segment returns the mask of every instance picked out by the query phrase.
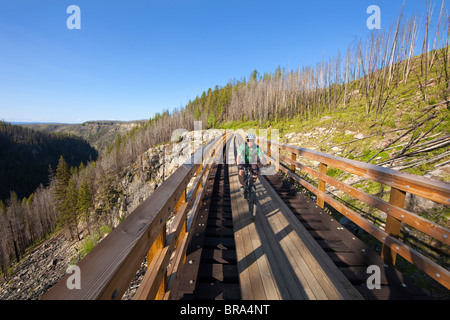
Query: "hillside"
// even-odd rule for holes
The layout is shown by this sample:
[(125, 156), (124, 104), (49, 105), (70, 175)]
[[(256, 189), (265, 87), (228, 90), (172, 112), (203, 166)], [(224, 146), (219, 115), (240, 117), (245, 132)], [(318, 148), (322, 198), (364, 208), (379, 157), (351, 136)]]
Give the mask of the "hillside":
[(0, 200), (6, 201), (10, 196), (10, 192), (15, 192), (18, 197), (21, 198), (30, 196), (40, 184), (47, 185), (49, 182), (49, 168), (55, 169), (60, 157), (63, 156), (70, 166), (78, 167), (81, 163), (85, 163), (96, 160), (98, 155), (97, 151), (81, 138), (67, 134), (54, 134), (41, 132), (31, 129), (0, 122)]
[[(226, 129), (267, 129), (278, 130), (281, 141), (313, 150), (318, 150), (339, 156), (385, 166), (421, 175), (449, 163), (450, 155), (446, 150), (450, 142), (450, 125), (448, 117), (450, 110), (450, 85), (443, 75), (450, 70), (442, 61), (437, 60), (428, 75), (427, 100), (424, 102), (421, 69), (422, 56), (412, 58), (410, 66), (410, 80), (394, 82), (386, 90), (388, 94), (381, 113), (367, 112), (366, 96), (359, 80), (348, 84), (348, 98), (339, 100), (334, 107), (310, 116), (302, 114), (289, 117), (280, 117), (275, 121), (268, 120), (261, 124), (260, 120), (246, 121), (233, 121), (223, 122), (220, 127)], [(436, 51), (436, 57), (448, 55), (449, 47)], [(445, 181), (450, 181), (450, 175), (444, 174), (438, 178)], [(384, 70), (378, 70), (377, 74), (382, 74)]]
[(115, 141), (117, 134), (123, 134), (144, 123), (146, 121), (131, 121), (127, 122), (123, 121), (89, 121), (79, 124), (51, 124), (53, 123), (45, 124), (24, 124), (23, 126), (40, 131), (52, 133), (57, 133), (55, 132), (70, 134), (81, 137), (94, 147), (99, 151), (104, 149), (109, 144)]

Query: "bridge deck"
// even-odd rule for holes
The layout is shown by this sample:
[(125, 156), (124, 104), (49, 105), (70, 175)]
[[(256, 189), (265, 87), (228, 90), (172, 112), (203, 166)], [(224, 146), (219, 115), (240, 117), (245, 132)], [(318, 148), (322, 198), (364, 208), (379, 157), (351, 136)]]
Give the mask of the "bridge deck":
[(331, 260), (323, 250), (271, 188), (262, 176), (256, 183), (258, 204), (257, 217), (252, 221), (249, 216), (247, 202), (240, 193), (237, 169), (237, 164), (233, 163), (234, 155), (234, 148), (229, 148), (228, 158), (232, 212), (234, 225), (237, 260), (242, 299), (363, 299), (359, 293)]

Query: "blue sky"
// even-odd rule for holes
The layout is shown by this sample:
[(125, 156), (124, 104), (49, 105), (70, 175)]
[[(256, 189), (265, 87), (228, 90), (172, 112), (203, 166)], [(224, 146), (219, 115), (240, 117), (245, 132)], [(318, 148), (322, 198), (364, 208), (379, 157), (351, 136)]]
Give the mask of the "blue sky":
[[(185, 0), (181, 1), (119, 0), (106, 1), (90, 0), (0, 0), (0, 119), (9, 121), (77, 123), (90, 120), (133, 120), (150, 118), (157, 112), (182, 106), (211, 87), (226, 85), (229, 80), (247, 78), (255, 68), (261, 73), (274, 71), (279, 66), (295, 70), (299, 65), (313, 65), (322, 59), (335, 56), (339, 49), (343, 54), (351, 42), (372, 32), (366, 27), (367, 7), (374, 4), (381, 7), (381, 28), (386, 28), (399, 16), (402, 0), (388, 0), (246, 1)], [(65, 12), (71, 4), (81, 8), (81, 30), (69, 30), (65, 24), (70, 15)], [(405, 17), (417, 13), (423, 19), (426, 8), (425, 0), (406, 0)], [(435, 11), (439, 10), (440, 4), (437, 0)]]

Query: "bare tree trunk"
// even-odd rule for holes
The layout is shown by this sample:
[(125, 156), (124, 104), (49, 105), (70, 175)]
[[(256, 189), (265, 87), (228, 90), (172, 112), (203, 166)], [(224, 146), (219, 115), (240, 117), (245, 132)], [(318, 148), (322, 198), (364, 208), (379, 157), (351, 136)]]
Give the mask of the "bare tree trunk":
[(426, 102), (428, 101), (427, 96), (428, 74), (428, 64), (429, 58), (428, 60), (429, 52), (429, 28), (431, 15), (430, 14), (430, 10), (431, 10), (427, 0), (426, 3), (427, 7), (425, 32), (422, 49), (421, 66), (421, 75), (425, 77), (424, 80), (424, 84), (421, 84), (424, 101)]

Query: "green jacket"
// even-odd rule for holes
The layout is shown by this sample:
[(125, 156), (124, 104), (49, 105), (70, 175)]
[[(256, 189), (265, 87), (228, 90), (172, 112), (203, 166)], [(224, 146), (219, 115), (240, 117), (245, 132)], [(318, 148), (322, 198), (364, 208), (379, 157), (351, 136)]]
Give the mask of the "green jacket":
[(240, 160), (241, 162), (243, 161), (243, 159), (246, 164), (256, 164), (258, 159), (258, 158), (262, 158), (262, 152), (260, 148), (260, 147), (255, 144), (253, 148), (249, 147), (245, 141), (244, 143), (243, 143), (239, 146), (238, 151), (237, 151), (240, 156)]

